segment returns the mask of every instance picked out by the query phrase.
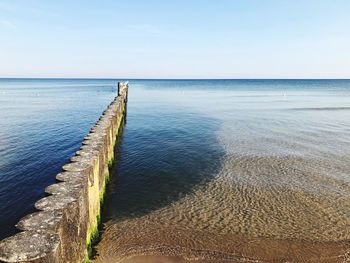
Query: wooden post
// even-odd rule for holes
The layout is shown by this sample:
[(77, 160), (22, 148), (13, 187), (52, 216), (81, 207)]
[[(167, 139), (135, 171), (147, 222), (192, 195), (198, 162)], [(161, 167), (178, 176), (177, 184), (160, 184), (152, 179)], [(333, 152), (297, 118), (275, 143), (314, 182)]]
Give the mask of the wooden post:
[(118, 94), (116, 95), (120, 96), (121, 89), (123, 88), (123, 82), (118, 82)]

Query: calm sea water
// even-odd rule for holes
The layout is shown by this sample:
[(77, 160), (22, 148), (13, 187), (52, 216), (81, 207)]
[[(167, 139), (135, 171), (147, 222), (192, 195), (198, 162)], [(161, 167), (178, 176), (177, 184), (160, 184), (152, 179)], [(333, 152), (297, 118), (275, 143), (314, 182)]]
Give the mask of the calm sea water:
[(119, 147), (119, 154), (105, 209), (104, 229), (101, 241), (96, 248), (96, 262), (115, 262), (134, 256), (154, 254), (179, 255), (188, 259), (213, 259), (228, 260), (250, 258), (270, 261), (277, 260), (328, 262), (347, 259), (350, 246), (350, 80), (273, 80), (163, 81), (130, 81), (127, 123)]
[[(130, 80), (127, 122), (118, 146), (118, 153), (104, 211), (104, 228), (101, 241), (96, 248), (96, 262), (117, 262), (131, 256), (139, 256), (152, 254), (177, 255), (188, 259), (199, 258), (230, 260), (243, 257), (270, 260), (290, 259), (294, 260), (311, 259), (315, 262), (332, 262), (336, 259), (347, 259), (350, 248), (350, 81), (346, 80)], [(33, 211), (33, 203), (43, 195), (43, 189), (54, 181), (55, 175), (79, 147), (82, 139), (115, 95), (115, 80), (0, 80), (0, 231), (0, 238), (14, 231), (13, 226), (20, 217)]]
[(21, 217), (34, 211), (33, 205), (39, 198), (44, 197), (44, 188), (55, 182), (55, 175), (61, 171), (61, 166), (67, 163), (69, 159), (80, 146), (84, 136), (88, 133), (93, 124), (97, 121), (102, 112), (116, 95), (116, 86), (117, 80), (53, 80), (21, 79), (0, 79), (0, 239), (5, 237), (15, 232), (14, 226)]

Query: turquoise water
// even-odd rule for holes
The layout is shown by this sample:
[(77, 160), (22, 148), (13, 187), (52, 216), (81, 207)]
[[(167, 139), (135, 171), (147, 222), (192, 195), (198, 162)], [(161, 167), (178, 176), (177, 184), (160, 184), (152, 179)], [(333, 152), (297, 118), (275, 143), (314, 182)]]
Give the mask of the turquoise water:
[[(308, 255), (307, 247), (327, 256), (347, 253), (349, 248), (350, 232), (350, 161), (350, 80), (130, 80), (127, 122), (120, 142), (104, 212), (104, 230), (100, 244), (96, 247), (97, 261), (120, 259), (127, 256), (145, 253), (181, 254), (189, 257), (213, 255), (214, 250), (225, 258), (238, 254), (261, 259), (276, 259), (277, 254), (290, 258)], [(14, 225), (20, 217), (34, 210), (33, 203), (44, 195), (44, 188), (55, 181), (55, 175), (79, 147), (83, 138), (115, 95), (116, 80), (21, 80), (5, 79), (0, 81), (0, 239), (14, 232)], [(295, 252), (287, 252), (292, 245)], [(276, 248), (271, 253), (271, 243)]]

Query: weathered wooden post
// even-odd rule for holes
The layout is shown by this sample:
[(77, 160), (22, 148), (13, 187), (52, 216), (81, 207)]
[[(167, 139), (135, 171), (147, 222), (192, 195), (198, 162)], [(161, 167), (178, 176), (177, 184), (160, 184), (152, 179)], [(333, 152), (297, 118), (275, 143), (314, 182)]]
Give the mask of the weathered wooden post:
[(101, 205), (109, 175), (108, 165), (114, 158), (114, 147), (119, 131), (125, 117), (128, 88), (128, 83), (118, 82), (118, 95), (110, 104), (84, 139), (80, 148), (70, 162), (62, 167), (62, 172), (56, 176), (57, 183), (47, 187), (44, 191), (49, 195), (37, 201), (34, 206), (39, 211), (28, 215), (20, 220), (16, 226), (20, 232), (0, 241), (0, 262), (51, 263), (64, 263), (68, 262), (75, 263), (87, 262), (91, 251), (91, 244), (97, 240), (98, 234), (98, 225), (100, 221)]
[(120, 96), (120, 92), (123, 87), (123, 82), (118, 82), (118, 92), (117, 96)]

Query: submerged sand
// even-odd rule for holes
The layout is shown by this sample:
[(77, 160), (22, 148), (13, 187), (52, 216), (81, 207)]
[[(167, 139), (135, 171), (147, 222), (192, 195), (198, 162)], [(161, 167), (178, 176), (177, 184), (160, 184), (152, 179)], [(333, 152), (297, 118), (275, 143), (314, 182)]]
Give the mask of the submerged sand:
[[(97, 255), (94, 262), (274, 262), (309, 262), (315, 263), (350, 262), (350, 144), (349, 111), (328, 110), (332, 107), (348, 106), (347, 93), (338, 96), (333, 92), (323, 92), (293, 88), (294, 95), (283, 101), (273, 91), (267, 92), (259, 87), (252, 92), (236, 87), (230, 91), (210, 90), (213, 92), (186, 91), (186, 96), (167, 91), (161, 101), (191, 107), (196, 109), (196, 114), (182, 115), (178, 111), (173, 115), (168, 112), (164, 115), (162, 106), (150, 120), (142, 111), (139, 126), (130, 121), (129, 144), (124, 145), (118, 185), (110, 209), (109, 219), (105, 222), (101, 241), (96, 247)], [(152, 112), (157, 106), (157, 100), (150, 100)], [(210, 116), (214, 119), (195, 119), (199, 116)], [(148, 89), (142, 100), (152, 95)], [(152, 94), (159, 99), (159, 89)], [(160, 116), (164, 117), (162, 125), (154, 125), (162, 120)], [(153, 131), (144, 137), (145, 131)], [(321, 111), (317, 107), (327, 107)]]
[(284, 157), (255, 157), (227, 158), (220, 172), (213, 180), (172, 204), (142, 216), (110, 220), (105, 223), (101, 241), (96, 248), (98, 256), (94, 262), (253, 262), (345, 262), (350, 259), (350, 188), (347, 182), (327, 176), (335, 169), (343, 169), (344, 175), (349, 167), (345, 166), (338, 167), (336, 163), (327, 160)]

